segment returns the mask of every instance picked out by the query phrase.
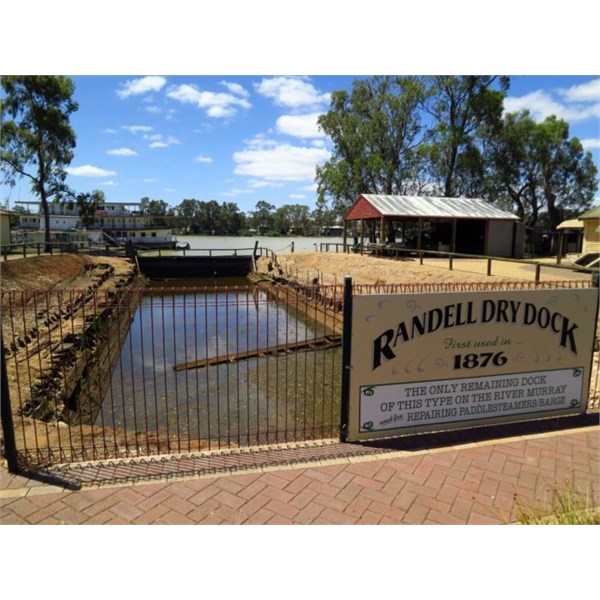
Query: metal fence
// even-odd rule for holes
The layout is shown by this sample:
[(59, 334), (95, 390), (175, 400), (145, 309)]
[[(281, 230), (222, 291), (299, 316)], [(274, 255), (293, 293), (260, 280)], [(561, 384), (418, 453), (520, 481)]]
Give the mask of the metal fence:
[[(74, 462), (200, 452), (339, 438), (342, 365), (343, 286), (276, 285), (269, 281), (252, 287), (160, 288), (105, 293), (93, 288), (80, 292), (42, 291), (1, 293), (5, 389), (9, 396), (17, 463), (24, 468)], [(462, 291), (538, 288), (542, 285), (525, 282), (516, 284), (354, 285), (353, 294)], [(598, 410), (599, 384), (597, 350), (590, 388), (589, 410)], [(568, 281), (547, 287), (589, 287), (589, 283)]]
[(339, 428), (340, 314), (325, 307), (342, 306), (336, 299), (337, 290), (311, 290), (269, 286), (130, 290), (119, 295), (90, 290), (83, 292), (6, 292), (2, 294), (4, 350), (19, 463), (26, 466), (279, 444), (286, 442), (337, 437)]

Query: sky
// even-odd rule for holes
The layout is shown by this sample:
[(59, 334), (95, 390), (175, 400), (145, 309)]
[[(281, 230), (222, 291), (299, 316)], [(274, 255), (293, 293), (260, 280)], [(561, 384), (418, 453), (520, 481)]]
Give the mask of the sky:
[[(139, 202), (141, 198), (161, 199), (174, 207), (186, 198), (236, 203), (242, 212), (250, 213), (261, 199), (277, 207), (287, 204), (302, 204), (314, 209), (316, 200), (315, 167), (331, 157), (332, 143), (317, 126), (317, 117), (327, 111), (331, 92), (342, 89), (349, 90), (357, 76), (301, 75), (198, 75), (158, 75), (72, 75), (79, 109), (70, 118), (78, 139), (74, 157), (69, 167), (67, 183), (78, 192), (103, 191), (108, 202)], [(512, 76), (504, 110), (511, 112), (526, 109), (539, 121), (553, 114), (569, 123), (571, 137), (577, 136), (600, 168), (600, 76)], [(20, 200), (32, 200), (27, 181), (23, 180), (13, 188), (2, 189), (2, 201), (9, 197), (9, 206)]]
[[(355, 78), (380, 74), (413, 75), (436, 74), (500, 74), (512, 77), (505, 108), (509, 111), (528, 109), (538, 121), (553, 113), (569, 123), (571, 136), (577, 136), (600, 168), (600, 71), (597, 60), (595, 18), (581, 19), (590, 10), (586, 0), (571, 0), (568, 12), (562, 3), (548, 0), (542, 13), (537, 3), (526, 0), (506, 0), (493, 14), (475, 10), (470, 0), (432, 0), (427, 5), (394, 7), (383, 0), (370, 0), (369, 10), (349, 10), (346, 2), (307, 0), (284, 11), (275, 0), (222, 0), (217, 4), (203, 3), (201, 9), (184, 0), (171, 0), (168, 6), (147, 0), (141, 12), (137, 2), (106, 0), (100, 4), (60, 0), (30, 0), (3, 8), (5, 22), (28, 20), (28, 36), (40, 43), (24, 45), (19, 27), (3, 29), (4, 46), (22, 50), (0, 54), (0, 74), (61, 74), (73, 77), (78, 108), (70, 120), (77, 136), (75, 155), (69, 167), (68, 183), (79, 193), (101, 189), (109, 202), (139, 202), (141, 198), (161, 199), (174, 207), (186, 198), (236, 203), (243, 212), (250, 213), (261, 199), (274, 205), (299, 204), (316, 207), (315, 167), (331, 157), (331, 143), (316, 126), (317, 116), (327, 110), (331, 92), (350, 88)], [(0, 184), (0, 203), (32, 199), (28, 183), (23, 180), (12, 189)]]

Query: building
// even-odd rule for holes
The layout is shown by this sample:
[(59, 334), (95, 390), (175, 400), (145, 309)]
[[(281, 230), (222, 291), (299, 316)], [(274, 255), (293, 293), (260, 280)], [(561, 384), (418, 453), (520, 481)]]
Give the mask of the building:
[(397, 247), (477, 255), (518, 258), (523, 258), (525, 242), (525, 229), (518, 217), (491, 204), (483, 199), (362, 194), (353, 204), (344, 217), (344, 239), (347, 234), (349, 226), (358, 225), (354, 233), (356, 243), (360, 237), (361, 248), (368, 237), (369, 244), (377, 244), (392, 248)]
[(10, 213), (4, 210), (0, 210), (0, 246), (5, 246), (11, 244), (11, 234), (10, 217)]
[(583, 229), (584, 227), (583, 238), (582, 253), (600, 253), (600, 205), (579, 216), (579, 220), (583, 222)]

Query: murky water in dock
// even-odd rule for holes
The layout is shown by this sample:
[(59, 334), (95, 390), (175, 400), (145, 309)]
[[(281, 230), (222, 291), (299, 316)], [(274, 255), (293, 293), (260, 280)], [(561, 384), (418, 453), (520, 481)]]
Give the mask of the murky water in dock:
[(135, 315), (96, 424), (129, 432), (147, 432), (157, 438), (182, 441), (182, 451), (186, 449), (186, 440), (217, 441), (218, 445), (251, 445), (282, 442), (313, 437), (329, 437), (339, 418), (335, 405), (339, 406), (340, 348), (277, 353), (271, 356), (254, 355), (250, 358), (207, 367), (175, 370), (175, 366), (227, 354), (243, 353), (317, 338), (329, 332), (297, 306), (277, 303), (256, 287), (248, 287), (246, 280), (237, 280), (246, 287), (221, 287), (209, 290), (169, 289), (169, 283), (163, 284), (163, 288), (144, 295)]

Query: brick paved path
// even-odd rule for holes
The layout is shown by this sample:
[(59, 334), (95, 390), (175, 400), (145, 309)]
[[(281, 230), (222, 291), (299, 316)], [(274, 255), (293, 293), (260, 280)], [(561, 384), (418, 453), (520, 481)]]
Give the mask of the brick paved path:
[(11, 524), (503, 524), (515, 521), (520, 507), (547, 506), (556, 487), (573, 481), (580, 490), (591, 493), (593, 506), (600, 506), (599, 457), (600, 426), (593, 425), (581, 428), (464, 444), (460, 446), (349, 457), (293, 465), (259, 468), (241, 473), (201, 476), (154, 482), (84, 486), (78, 490), (70, 490), (8, 474), (4, 467), (0, 472), (0, 524)]

